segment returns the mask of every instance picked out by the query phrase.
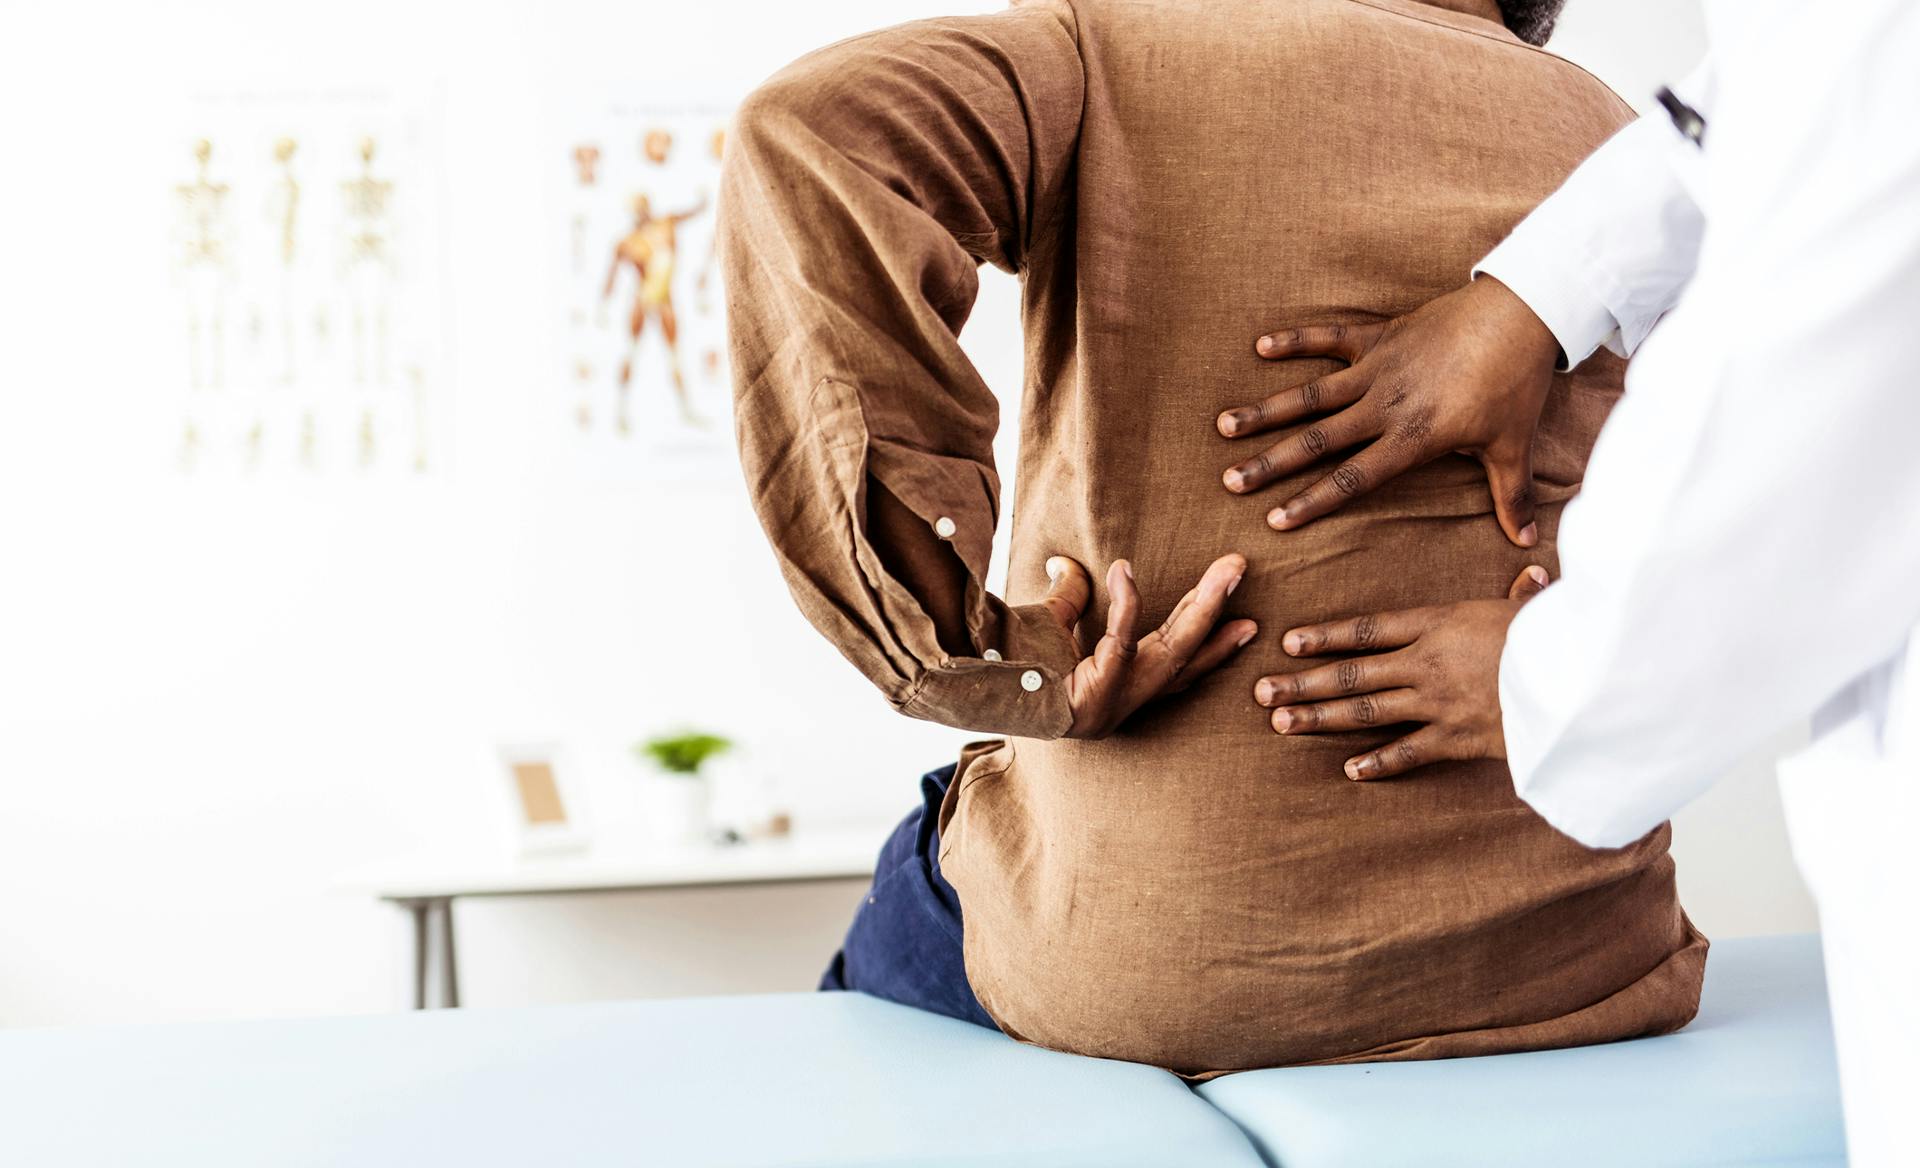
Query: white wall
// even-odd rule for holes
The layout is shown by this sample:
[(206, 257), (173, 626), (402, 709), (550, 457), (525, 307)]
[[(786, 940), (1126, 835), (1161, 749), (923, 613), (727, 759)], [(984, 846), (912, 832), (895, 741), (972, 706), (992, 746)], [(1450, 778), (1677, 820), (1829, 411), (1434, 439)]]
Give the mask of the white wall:
[[(896, 815), (925, 765), (951, 756), (958, 733), (897, 718), (795, 614), (731, 476), (675, 490), (585, 483), (533, 462), (523, 442), (547, 379), (543, 193), (536, 166), (542, 94), (561, 84), (644, 92), (740, 90), (812, 44), (911, 14), (897, 4), (300, 3), (203, 3), (6, 6), (4, 90), (6, 339), (0, 350), (0, 548), (0, 636), (0, 1023), (381, 1010), (403, 1001), (405, 929), (394, 911), (328, 891), (334, 874), (367, 860), (495, 836), (497, 740), (559, 737), (602, 791), (633, 777), (625, 746), (646, 731), (692, 719), (791, 757), (800, 823)], [(184, 94), (389, 83), (445, 79), (456, 407), (451, 469), (417, 483), (364, 487), (350, 475), (243, 483), (182, 480), (171, 464), (176, 405), (163, 380), (183, 360), (166, 252)], [(726, 905), (742, 936), (764, 935), (766, 955), (685, 943), (707, 902), (690, 896), (655, 948), (650, 922), (664, 908), (624, 897), (479, 905), (462, 917), (469, 1001), (812, 984), (858, 890), (806, 889), (776, 901)]]
[[(544, 381), (542, 189), (532, 167), (542, 95), (558, 87), (741, 89), (806, 47), (865, 28), (933, 12), (998, 7), (964, 0), (837, 0), (829, 4), (568, 0), (415, 4), (360, 0), (299, 5), (203, 0), (194, 3), (7, 6), (0, 15), (0, 156), (9, 160), (0, 202), (0, 565), (0, 1025), (377, 1010), (402, 1003), (405, 935), (396, 913), (328, 889), (334, 874), (359, 863), (495, 834), (494, 743), (542, 735), (565, 739), (594, 789), (630, 780), (625, 745), (649, 729), (690, 720), (732, 731), (793, 761), (788, 791), (802, 822), (880, 822), (910, 802), (919, 769), (950, 756), (961, 735), (896, 718), (793, 612), (733, 481), (673, 490), (575, 481), (533, 461), (521, 439)], [(187, 481), (172, 472), (165, 435), (177, 421), (152, 372), (179, 354), (166, 252), (171, 157), (188, 91), (443, 79), (446, 89), (457, 460), (421, 482), (373, 487), (346, 476), (253, 483)], [(462, 908), (463, 977), (470, 1003), (807, 986), (838, 935), (858, 887), (839, 885), (767, 893), (490, 902)], [(1750, 767), (1682, 822), (1679, 847), (1689, 903), (1710, 932), (1805, 928), (1809, 913), (1787, 861), (1764, 768)], [(1700, 36), (1693, 4), (1575, 2), (1563, 47), (1624, 87), (1680, 72)], [(990, 273), (968, 342), (994, 385), (1018, 385), (1013, 283)]]

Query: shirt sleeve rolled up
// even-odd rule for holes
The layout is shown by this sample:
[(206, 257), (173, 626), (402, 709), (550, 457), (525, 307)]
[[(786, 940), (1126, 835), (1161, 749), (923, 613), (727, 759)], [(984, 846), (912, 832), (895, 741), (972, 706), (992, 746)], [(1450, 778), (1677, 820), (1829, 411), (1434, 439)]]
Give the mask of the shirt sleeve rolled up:
[(1045, 0), (988, 16), (921, 22), (845, 41), (804, 58), (757, 89), (740, 108), (723, 169), (721, 233), (740, 454), (756, 509), (802, 613), (906, 714), (972, 730), (1041, 738), (1063, 735), (1072, 720), (1063, 683), (1078, 656), (1072, 637), (1040, 606), (1010, 607), (985, 589), (1000, 492), (992, 453), (999, 403), (960, 348), (958, 336), (975, 299), (981, 262), (1018, 272), (1068, 195), (1083, 96), (1083, 73), (1068, 7)]

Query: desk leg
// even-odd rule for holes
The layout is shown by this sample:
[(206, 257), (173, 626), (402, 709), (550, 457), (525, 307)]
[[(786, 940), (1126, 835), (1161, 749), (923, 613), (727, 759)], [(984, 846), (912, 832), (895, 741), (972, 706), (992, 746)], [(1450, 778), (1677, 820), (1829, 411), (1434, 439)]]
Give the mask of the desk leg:
[(439, 917), (438, 939), (441, 952), (441, 1007), (458, 1007), (459, 1000), (451, 897), (405, 898), (396, 902), (411, 915), (413, 927), (414, 972), (414, 991), (413, 1010), (427, 1009), (428, 968), (432, 960), (433, 932), (430, 928), (429, 916), (436, 913)]
[(459, 1001), (453, 916), (453, 898), (449, 897), (439, 900), (441, 931), (441, 953), (443, 980), (442, 1007), (458, 1008)]
[(427, 975), (429, 936), (427, 916), (430, 902), (423, 900), (409, 900), (401, 903), (412, 915), (414, 938), (414, 1010), (426, 1009)]

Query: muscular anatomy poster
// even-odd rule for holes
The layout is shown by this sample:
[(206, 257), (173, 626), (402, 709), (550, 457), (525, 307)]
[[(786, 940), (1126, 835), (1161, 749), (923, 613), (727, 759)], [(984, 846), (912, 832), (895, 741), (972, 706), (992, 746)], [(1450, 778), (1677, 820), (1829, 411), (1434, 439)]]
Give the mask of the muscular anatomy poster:
[(202, 95), (189, 103), (185, 127), (169, 147), (172, 281), (181, 343), (171, 373), (180, 401), (177, 428), (165, 437), (183, 474), (416, 475), (437, 463), (445, 320), (440, 171), (430, 100), (356, 91)]
[(555, 354), (552, 391), (541, 409), (573, 463), (620, 475), (704, 477), (732, 466), (722, 292), (715, 247), (717, 181), (730, 110), (725, 103), (576, 98), (552, 112), (544, 159), (552, 193)]

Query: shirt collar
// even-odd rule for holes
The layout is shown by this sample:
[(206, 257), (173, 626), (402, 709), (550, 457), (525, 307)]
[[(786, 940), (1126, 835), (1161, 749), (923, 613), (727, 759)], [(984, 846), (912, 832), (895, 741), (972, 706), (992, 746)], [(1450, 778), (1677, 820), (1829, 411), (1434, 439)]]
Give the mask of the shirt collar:
[(1465, 15), (1484, 19), (1504, 26), (1504, 21), (1496, 0), (1413, 0), (1413, 2), (1424, 6), (1444, 9)]

